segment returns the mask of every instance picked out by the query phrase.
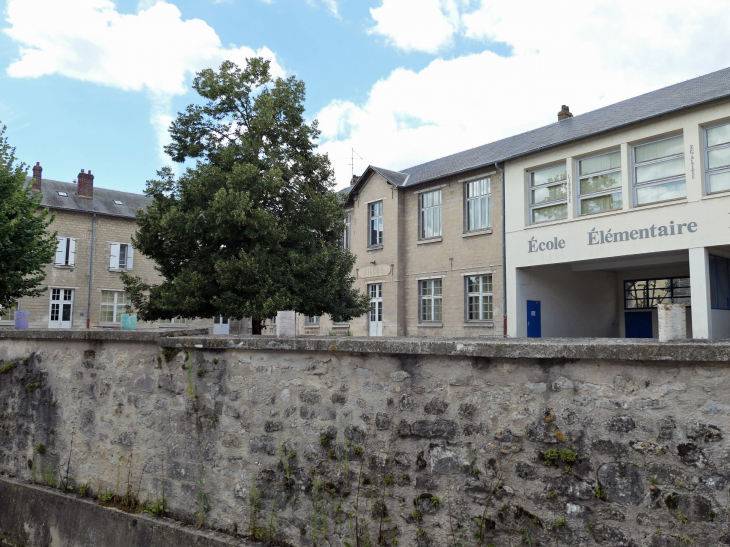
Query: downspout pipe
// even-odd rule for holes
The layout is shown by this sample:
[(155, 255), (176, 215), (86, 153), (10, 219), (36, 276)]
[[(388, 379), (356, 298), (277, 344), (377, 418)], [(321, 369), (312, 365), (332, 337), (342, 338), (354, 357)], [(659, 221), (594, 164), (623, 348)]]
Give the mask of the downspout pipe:
[(506, 260), (506, 223), (505, 219), (506, 215), (505, 198), (506, 191), (505, 174), (503, 170), (499, 167), (496, 161), (493, 166), (500, 172), (502, 185), (502, 256), (503, 278), (503, 334), (505, 338), (507, 335), (507, 283)]
[(95, 227), (96, 213), (93, 213), (92, 222), (92, 230), (91, 241), (90, 258), (89, 281), (88, 297), (87, 306), (87, 329), (90, 329), (90, 316), (91, 304), (92, 290), (93, 268), (94, 245), (95, 239)]

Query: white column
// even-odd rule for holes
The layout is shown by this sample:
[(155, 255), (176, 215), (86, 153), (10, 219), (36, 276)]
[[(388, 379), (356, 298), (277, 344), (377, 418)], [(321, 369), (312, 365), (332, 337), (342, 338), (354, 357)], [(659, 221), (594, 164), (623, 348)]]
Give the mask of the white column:
[(691, 290), (691, 305), (693, 338), (702, 339), (707, 339), (711, 337), (712, 331), (710, 289), (710, 282), (709, 261), (707, 249), (702, 247), (689, 249), (690, 280)]

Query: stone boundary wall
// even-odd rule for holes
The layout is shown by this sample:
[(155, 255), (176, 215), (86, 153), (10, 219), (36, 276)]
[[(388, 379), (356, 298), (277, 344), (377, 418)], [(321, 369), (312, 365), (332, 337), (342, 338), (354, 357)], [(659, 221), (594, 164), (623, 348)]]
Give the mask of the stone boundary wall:
[(39, 332), (33, 337), (0, 338), (0, 468), (19, 479), (41, 481), (69, 465), (76, 489), (85, 483), (95, 493), (124, 492), (129, 481), (142, 500), (166, 497), (176, 517), (195, 521), (203, 513), (208, 526), (245, 532), (253, 521), (260, 535), (269, 523), (281, 545), (324, 546), (368, 544), (430, 546), (461, 545), (623, 546), (730, 545), (728, 514), (730, 387), (728, 343), (675, 343), (592, 340), (523, 340), (307, 338), (303, 339), (192, 337), (106, 339), (50, 338)]
[(208, 531), (199, 531), (169, 519), (159, 519), (143, 514), (131, 514), (112, 508), (103, 507), (91, 501), (44, 487), (20, 482), (12, 479), (0, 478), (0, 545), (32, 547), (59, 547), (63, 546), (84, 547), (168, 547), (172, 545), (179, 547), (245, 547), (253, 544)]

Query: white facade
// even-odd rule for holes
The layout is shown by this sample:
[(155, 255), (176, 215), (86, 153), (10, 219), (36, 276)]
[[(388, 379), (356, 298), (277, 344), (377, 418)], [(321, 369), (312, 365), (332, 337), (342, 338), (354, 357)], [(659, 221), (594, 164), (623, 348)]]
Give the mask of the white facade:
[[(730, 309), (719, 309), (716, 301), (710, 301), (717, 282), (714, 256), (730, 258), (730, 167), (725, 175), (723, 162), (730, 166), (730, 144), (715, 136), (726, 129), (712, 132), (709, 150), (706, 129), (730, 123), (730, 101), (726, 100), (680, 112), (506, 162), (506, 242), (508, 335), (513, 336), (622, 337), (639, 332), (658, 338), (656, 302), (677, 301), (687, 303), (687, 335), (696, 338), (730, 338)], [(590, 172), (588, 165), (600, 166), (602, 175), (581, 177), (581, 172)], [(581, 160), (609, 152), (615, 155), (580, 164)], [(558, 166), (546, 174), (530, 175), (538, 169)], [(593, 210), (608, 207), (607, 211), (581, 215), (581, 210)], [(564, 215), (560, 220), (539, 221), (547, 217)], [(637, 297), (638, 290), (649, 296), (648, 300)], [(591, 195), (581, 204), (581, 192)], [(708, 175), (714, 175), (712, 188), (709, 184)], [(650, 289), (641, 288), (648, 279)]]

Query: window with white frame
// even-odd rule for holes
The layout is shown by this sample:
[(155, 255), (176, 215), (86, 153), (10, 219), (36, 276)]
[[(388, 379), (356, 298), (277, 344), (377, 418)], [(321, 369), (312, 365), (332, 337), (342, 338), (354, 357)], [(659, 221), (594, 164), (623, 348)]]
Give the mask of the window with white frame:
[(485, 178), (466, 183), (465, 187), (466, 195), (466, 230), (469, 231), (485, 229), (491, 227), (491, 180), (489, 176)]
[(493, 320), (493, 305), (492, 282), (492, 274), (472, 276), (466, 276), (467, 310), (467, 321), (489, 321)]
[(383, 244), (383, 201), (379, 201), (374, 203), (369, 204), (369, 229), (368, 244), (371, 246)]
[(707, 193), (712, 193), (730, 190), (730, 123), (705, 128), (705, 154), (706, 176), (706, 189)]
[(343, 247), (347, 249), (351, 248), (351, 213), (349, 210), (346, 214), (344, 222), (343, 239)]
[(621, 156), (620, 151), (613, 151), (578, 160), (578, 172), (579, 214), (584, 215), (602, 212), (622, 208), (622, 189)]
[(320, 317), (318, 316), (307, 316), (306, 319), (306, 324), (309, 326), (319, 326), (320, 322)]
[(634, 175), (634, 196), (636, 205), (642, 205), (686, 197), (686, 185), (683, 135), (678, 135), (633, 147)]
[(431, 279), (429, 280), (423, 280), (419, 281), (420, 289), (420, 322), (438, 321), (442, 321), (442, 279)]
[(131, 299), (129, 293), (124, 291), (102, 291), (101, 298), (101, 311), (100, 322), (105, 323), (121, 323), (121, 315), (126, 312), (126, 307), (131, 304)]
[(530, 220), (531, 224), (567, 218), (567, 173), (566, 162), (545, 168), (529, 172), (530, 210)]
[(10, 306), (0, 306), (0, 321), (15, 321), (15, 312), (19, 310), (19, 300), (15, 300)]
[(420, 226), (420, 239), (427, 239), (441, 236), (441, 189), (433, 191), (419, 194)]
[(110, 243), (110, 269), (118, 269), (129, 270), (133, 269), (133, 248), (130, 244)]
[(58, 237), (58, 241), (57, 246), (54, 263), (57, 266), (75, 266), (76, 242), (76, 238)]

